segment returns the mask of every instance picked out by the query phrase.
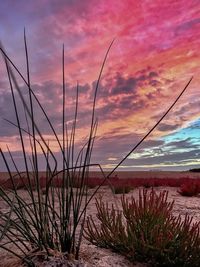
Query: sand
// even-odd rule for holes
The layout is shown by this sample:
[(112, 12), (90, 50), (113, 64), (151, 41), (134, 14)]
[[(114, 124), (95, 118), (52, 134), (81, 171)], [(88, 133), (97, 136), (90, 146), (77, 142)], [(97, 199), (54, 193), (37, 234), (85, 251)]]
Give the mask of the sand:
[[(144, 267), (147, 265), (138, 263), (133, 264), (123, 257), (107, 249), (99, 248), (91, 244), (87, 241), (83, 240), (81, 248), (80, 256), (84, 263), (84, 267), (132, 267)], [(176, 200), (175, 201), (173, 213), (176, 215), (184, 216), (186, 214), (192, 215), (195, 221), (200, 221), (200, 197), (184, 197), (177, 193), (178, 188), (166, 187), (158, 187), (154, 189), (158, 192), (163, 190), (167, 190), (169, 192), (168, 201)], [(104, 186), (98, 191), (97, 197), (102, 196), (104, 201), (110, 203), (110, 204), (114, 203), (117, 205), (117, 209), (121, 209), (120, 203), (120, 199), (121, 195), (113, 195), (110, 190), (108, 186)], [(6, 267), (10, 266), (14, 267), (15, 266), (12, 258), (4, 251), (0, 251), (0, 256), (1, 260), (0, 265)], [(91, 215), (95, 218), (96, 211), (95, 202), (94, 198), (88, 206), (87, 214)], [(127, 198), (130, 198), (131, 196), (138, 197), (138, 190), (142, 188), (136, 188), (126, 195)], [(7, 209), (4, 203), (0, 201), (0, 211), (6, 211)], [(25, 199), (27, 196), (27, 192), (21, 189), (20, 193)], [(90, 196), (93, 193), (94, 189), (90, 189), (89, 192)], [(16, 266), (20, 267), (19, 262)], [(5, 265), (7, 261), (8, 265)]]

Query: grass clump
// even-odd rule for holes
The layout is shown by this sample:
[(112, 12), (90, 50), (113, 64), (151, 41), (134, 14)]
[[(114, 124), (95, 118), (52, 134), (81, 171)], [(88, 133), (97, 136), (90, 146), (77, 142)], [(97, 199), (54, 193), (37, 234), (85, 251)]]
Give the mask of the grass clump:
[(99, 228), (92, 217), (87, 217), (87, 227), (85, 230), (85, 236), (89, 241), (98, 246), (112, 249), (124, 255), (131, 261), (138, 261), (148, 263), (152, 266), (168, 267), (171, 266), (183, 266), (187, 267), (192, 266), (200, 266), (200, 247), (199, 224), (192, 223), (192, 218), (186, 215), (182, 221), (180, 217), (173, 216), (172, 211), (174, 203), (167, 201), (168, 193), (164, 191), (157, 195), (153, 189), (149, 191), (145, 190), (139, 192), (138, 200), (132, 197), (130, 201), (124, 196), (121, 197), (122, 211), (116, 210), (113, 204), (111, 208), (101, 200), (96, 199), (97, 214), (97, 218), (100, 223)]
[(132, 189), (133, 188), (129, 186), (125, 186), (115, 185), (113, 186), (112, 187), (112, 193), (115, 194), (128, 194)]
[[(61, 130), (55, 129), (43, 106), (34, 92), (30, 81), (29, 60), (25, 32), (24, 33), (24, 38), (26, 61), (26, 77), (21, 73), (2, 47), (0, 49), (4, 59), (15, 113), (15, 121), (5, 120), (18, 131), (19, 142), (21, 145), (21, 155), (23, 159), (25, 171), (21, 173), (13, 155), (9, 149), (6, 153), (0, 149), (0, 153), (9, 174), (9, 189), (0, 185), (0, 200), (5, 202), (9, 208), (8, 212), (0, 211), (0, 249), (3, 249), (17, 257), (27, 266), (35, 266), (35, 260), (40, 259), (47, 260), (56, 254), (63, 255), (68, 259), (72, 258), (79, 259), (79, 254), (85, 220), (87, 206), (95, 193), (89, 197), (87, 183), (90, 166), (100, 167), (98, 164), (91, 164), (91, 158), (97, 126), (97, 121), (95, 117), (95, 110), (97, 90), (103, 69), (111, 44), (107, 52), (103, 62), (94, 93), (88, 137), (81, 148), (76, 149), (76, 133), (78, 117), (79, 95), (79, 86), (77, 85), (74, 117), (71, 128), (68, 127), (66, 116), (66, 96), (65, 77), (64, 46), (62, 53), (62, 107), (60, 116), (61, 122)], [(36, 111), (40, 110), (51, 132), (52, 138), (59, 148), (62, 169), (58, 169), (58, 165), (56, 152), (53, 151), (49, 141), (45, 139), (44, 135), (38, 125)], [(45, 163), (45, 167), (46, 171), (44, 177), (40, 177), (39, 165), (41, 160)], [(25, 199), (20, 192), (20, 188), (26, 189), (27, 196)], [(12, 175), (10, 164), (15, 167), (16, 177)], [(21, 87), (18, 82), (21, 78), (23, 91), (25, 83), (26, 91), (24, 94)]]

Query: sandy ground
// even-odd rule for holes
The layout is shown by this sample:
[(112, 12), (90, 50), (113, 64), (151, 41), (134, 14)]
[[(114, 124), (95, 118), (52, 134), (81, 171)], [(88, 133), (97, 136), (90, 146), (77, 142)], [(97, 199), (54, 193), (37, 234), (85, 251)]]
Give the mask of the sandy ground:
[[(89, 242), (83, 239), (80, 255), (84, 262), (84, 267), (132, 267), (143, 267), (147, 265), (136, 263), (131, 263), (123, 257), (109, 250), (95, 247), (94, 245), (89, 244)], [(173, 211), (175, 215), (180, 215), (184, 216), (186, 213), (194, 217), (194, 221), (200, 221), (200, 197), (184, 197), (177, 193), (177, 188), (165, 187), (159, 187), (154, 189), (158, 192), (165, 190), (169, 191), (168, 201), (175, 200), (174, 209)], [(117, 205), (117, 209), (120, 209), (120, 199), (121, 195), (113, 195), (108, 187), (102, 187), (97, 194), (97, 197), (102, 196), (104, 201), (110, 203), (110, 204), (114, 203)], [(15, 265), (9, 255), (5, 251), (0, 251), (0, 259), (1, 257), (0, 266), (8, 267), (11, 266), (13, 267), (16, 266), (20, 267), (19, 263)], [(95, 217), (96, 211), (95, 202), (94, 198), (88, 206), (87, 214)], [(138, 197), (138, 192), (139, 188), (136, 188), (126, 195), (129, 199), (131, 196)], [(0, 211), (6, 211), (7, 209), (4, 203), (0, 201)], [(27, 196), (27, 192), (21, 189), (20, 193), (25, 199)], [(93, 193), (94, 189), (90, 189), (89, 192), (90, 196)]]

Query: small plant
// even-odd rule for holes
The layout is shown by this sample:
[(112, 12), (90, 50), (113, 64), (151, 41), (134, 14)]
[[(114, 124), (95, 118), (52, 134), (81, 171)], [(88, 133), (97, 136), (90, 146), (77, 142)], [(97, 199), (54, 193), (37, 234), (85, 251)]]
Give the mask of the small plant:
[[(21, 146), (22, 156), (24, 163), (25, 172), (20, 172), (13, 155), (8, 148), (8, 154), (17, 174), (17, 177), (13, 176), (8, 162), (8, 158), (0, 147), (0, 153), (9, 174), (9, 182), (0, 187), (0, 200), (5, 202), (10, 209), (8, 212), (0, 212), (0, 248), (10, 252), (28, 266), (35, 266), (34, 260), (38, 257), (46, 259), (55, 254), (64, 255), (69, 258), (72, 256), (78, 261), (86, 214), (86, 209), (88, 205), (95, 193), (89, 198), (87, 184), (90, 165), (97, 167), (100, 165), (90, 163), (97, 125), (97, 121), (95, 118), (95, 108), (97, 91), (99, 82), (107, 56), (112, 44), (110, 45), (103, 62), (94, 93), (94, 97), (92, 105), (91, 120), (88, 137), (80, 151), (75, 152), (75, 145), (79, 100), (79, 88), (77, 84), (74, 119), (70, 130), (67, 126), (66, 113), (66, 96), (64, 52), (64, 46), (62, 53), (62, 107), (60, 116), (61, 122), (61, 128), (59, 132), (53, 126), (45, 110), (32, 88), (30, 80), (29, 62), (25, 31), (24, 38), (26, 61), (26, 77), (21, 73), (1, 46), (0, 49), (4, 59), (15, 113), (16, 122), (5, 120), (17, 129)], [(58, 169), (58, 162), (55, 154), (52, 150), (51, 145), (39, 128), (35, 113), (35, 109), (39, 109), (47, 122), (54, 140), (58, 144), (61, 160), (61, 170)], [(22, 90), (15, 76), (16, 72), (26, 86), (27, 93), (23, 95)], [(41, 157), (45, 164), (46, 171), (44, 177), (40, 177), (39, 165)], [(26, 189), (28, 194), (27, 199), (24, 199), (19, 190), (21, 188)], [(12, 243), (12, 249), (9, 247)], [(18, 103), (16, 99), (20, 99)]]
[(200, 172), (200, 168), (195, 168), (193, 169), (189, 169), (189, 172), (198, 172), (196, 173)]
[(148, 181), (145, 182), (144, 180), (144, 185), (143, 183), (144, 188), (150, 188), (154, 186), (153, 183), (152, 183)]
[(96, 185), (91, 183), (87, 183), (88, 190), (89, 189), (93, 189), (97, 186)]
[(112, 190), (113, 194), (126, 194), (128, 193), (133, 189), (129, 186), (123, 186), (117, 185), (119, 186), (115, 185), (113, 187), (112, 185)]
[(200, 190), (198, 183), (194, 181), (190, 181), (186, 182), (181, 185), (179, 190), (177, 191), (180, 195), (185, 196), (191, 197), (193, 196), (197, 196), (199, 194)]
[(109, 207), (107, 203), (106, 204), (102, 201), (102, 197), (99, 199), (96, 198), (97, 217), (100, 223), (99, 228), (96, 223), (91, 216), (87, 218), (86, 226), (84, 233), (85, 238), (93, 244), (98, 246), (100, 247), (111, 248), (116, 251), (122, 253), (122, 251), (126, 252), (126, 248), (125, 243), (127, 239), (126, 236), (126, 228), (123, 221), (123, 215), (121, 211), (116, 210), (114, 206), (112, 204), (111, 210)]
[(129, 202), (124, 195), (121, 199), (122, 211), (118, 211), (112, 204), (111, 208), (101, 200), (96, 200), (97, 214), (97, 218), (100, 223), (99, 227), (92, 217), (88, 217), (85, 232), (85, 236), (87, 240), (96, 245), (101, 247), (110, 248), (126, 256), (129, 260), (149, 263), (153, 266), (167, 267), (172, 266), (176, 267), (179, 266), (200, 266), (200, 247), (199, 224), (192, 224), (192, 218), (186, 215), (184, 221), (179, 217), (173, 216), (172, 211), (174, 202), (167, 202), (168, 192), (164, 191), (158, 195), (154, 190), (144, 190), (139, 192), (139, 199), (132, 198)]

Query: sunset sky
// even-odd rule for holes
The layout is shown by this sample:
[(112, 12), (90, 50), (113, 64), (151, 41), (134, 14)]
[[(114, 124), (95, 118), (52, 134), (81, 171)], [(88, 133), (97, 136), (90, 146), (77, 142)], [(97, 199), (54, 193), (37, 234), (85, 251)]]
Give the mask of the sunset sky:
[[(31, 81), (32, 87), (46, 110), (58, 133), (61, 134), (62, 102), (62, 45), (65, 45), (65, 70), (67, 94), (67, 124), (71, 124), (77, 81), (80, 87), (80, 103), (78, 121), (78, 135), (76, 141), (77, 147), (88, 134), (88, 128), (91, 117), (92, 99), (96, 82), (105, 53), (113, 39), (115, 40), (108, 57), (98, 91), (96, 116), (98, 120), (98, 129), (93, 153), (92, 162), (101, 164), (104, 169), (112, 169), (128, 153), (156, 122), (173, 102), (192, 76), (194, 77), (190, 85), (182, 97), (173, 109), (155, 130), (122, 165), (118, 170), (186, 170), (192, 168), (200, 168), (200, 12), (200, 0), (140, 0), (37, 0), (33, 1), (17, 0), (0, 1), (0, 40), (9, 56), (26, 77), (25, 56), (23, 37), (24, 26), (26, 31), (30, 62)], [(8, 145), (20, 167), (23, 168), (21, 152), (17, 130), (3, 119), (16, 121), (7, 77), (3, 60), (0, 58), (0, 146), (5, 153)], [(52, 150), (58, 153), (58, 147), (51, 137), (51, 131), (44, 124), (44, 117), (36, 110), (37, 122), (47, 139), (51, 141)], [(6, 170), (2, 160), (0, 160), (0, 171)], [(19, 80), (23, 92), (28, 93), (23, 83)]]

